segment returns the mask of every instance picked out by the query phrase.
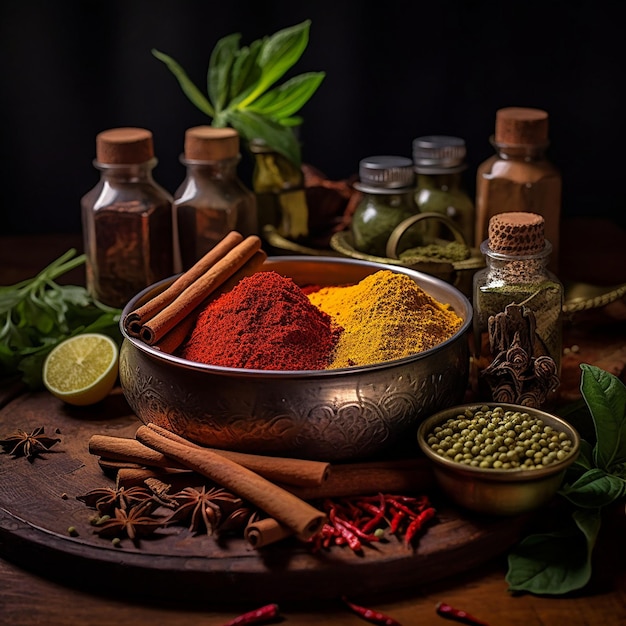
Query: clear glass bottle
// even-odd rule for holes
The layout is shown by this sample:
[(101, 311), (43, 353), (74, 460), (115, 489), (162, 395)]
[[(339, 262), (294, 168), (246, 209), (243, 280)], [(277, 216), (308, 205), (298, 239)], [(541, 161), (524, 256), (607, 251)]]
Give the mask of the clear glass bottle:
[[(362, 194), (351, 218), (351, 230), (354, 248), (369, 255), (386, 257), (386, 249), (389, 238), (396, 226), (419, 211), (414, 200), (415, 178), (412, 159), (398, 156), (373, 156), (361, 160), (359, 164), (359, 181), (354, 183), (354, 188)], [(402, 240), (404, 249), (422, 244), (422, 235), (416, 236), (414, 229), (408, 231)]]
[(234, 230), (246, 236), (258, 233), (256, 197), (238, 177), (237, 168), (240, 158), (240, 137), (235, 129), (200, 126), (188, 129), (185, 134), (184, 153), (181, 157), (181, 162), (186, 168), (186, 177), (175, 192), (173, 206), (177, 270), (186, 271), (230, 232)]
[(294, 241), (306, 239), (309, 234), (309, 214), (302, 170), (296, 166), (285, 157), (271, 148), (263, 140), (255, 139), (250, 142), (249, 147), (254, 157), (254, 166), (252, 178), (252, 187), (257, 197), (259, 230), (262, 232), (264, 226), (272, 225), (282, 237)]
[(476, 221), (475, 244), (477, 248), (487, 236), (489, 219), (498, 212), (531, 212), (544, 217), (546, 237), (552, 245), (552, 253), (549, 268), (558, 274), (562, 180), (560, 172), (547, 157), (548, 139), (548, 113), (540, 109), (516, 107), (508, 107), (496, 111), (495, 133), (490, 140), (496, 152), (477, 168), (476, 191)]
[[(475, 210), (474, 203), (465, 190), (462, 174), (467, 168), (465, 141), (461, 138), (442, 135), (432, 135), (415, 138), (412, 143), (414, 168), (417, 175), (417, 183), (415, 191), (415, 201), (421, 213), (432, 212), (442, 214), (454, 224), (462, 235), (467, 246), (474, 246)], [(441, 230), (443, 226), (433, 222), (429, 227)], [(434, 231), (431, 235), (437, 237), (443, 233)]]
[(107, 130), (97, 134), (95, 167), (100, 171), (100, 181), (80, 199), (86, 266), (87, 288), (93, 297), (104, 304), (115, 307), (123, 307), (130, 298), (146, 287), (173, 274), (172, 196), (154, 181), (152, 172), (157, 163), (154, 152), (152, 131), (140, 128), (125, 127)]
[(538, 407), (553, 401), (558, 388), (561, 366), (563, 285), (547, 267), (552, 249), (550, 242), (545, 239), (544, 220), (540, 215), (524, 212), (499, 213), (490, 219), (488, 237), (481, 245), (487, 266), (474, 274), (473, 301), (473, 336), (478, 398)]

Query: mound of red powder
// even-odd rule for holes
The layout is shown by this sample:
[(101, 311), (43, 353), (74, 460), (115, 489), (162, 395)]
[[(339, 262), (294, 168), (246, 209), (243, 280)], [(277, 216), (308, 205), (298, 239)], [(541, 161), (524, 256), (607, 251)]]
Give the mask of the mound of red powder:
[(330, 317), (312, 304), (299, 286), (290, 278), (284, 277), (273, 271), (256, 273), (240, 281), (234, 288), (206, 306), (200, 313), (190, 337), (181, 349), (180, 356), (188, 360), (213, 365), (238, 368), (269, 370), (321, 370), (328, 366), (342, 329), (334, 324)]

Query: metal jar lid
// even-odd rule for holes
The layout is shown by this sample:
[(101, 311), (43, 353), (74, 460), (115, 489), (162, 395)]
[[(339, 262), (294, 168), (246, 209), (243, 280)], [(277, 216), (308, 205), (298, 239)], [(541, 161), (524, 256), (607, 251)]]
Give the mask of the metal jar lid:
[(373, 156), (361, 160), (359, 164), (359, 181), (354, 183), (355, 189), (368, 193), (397, 193), (414, 187), (415, 179), (412, 160), (406, 157), (383, 155), (385, 156)]
[(461, 172), (467, 168), (466, 159), (466, 145), (464, 140), (458, 137), (441, 135), (430, 135), (417, 138), (413, 140), (413, 160), (416, 172), (426, 174), (441, 174)]

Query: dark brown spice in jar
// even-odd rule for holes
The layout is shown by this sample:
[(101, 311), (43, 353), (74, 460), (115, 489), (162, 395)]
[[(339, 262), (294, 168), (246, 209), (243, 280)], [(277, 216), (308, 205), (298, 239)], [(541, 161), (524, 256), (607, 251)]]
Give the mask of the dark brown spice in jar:
[(172, 199), (169, 193), (154, 181), (151, 173), (157, 162), (154, 153), (152, 134), (149, 130), (138, 128), (118, 128), (101, 132), (96, 139), (97, 156), (94, 165), (100, 172), (100, 181), (81, 200), (81, 205), (87, 276), (87, 288), (94, 298), (107, 305), (121, 308), (138, 292), (157, 281), (173, 274)]

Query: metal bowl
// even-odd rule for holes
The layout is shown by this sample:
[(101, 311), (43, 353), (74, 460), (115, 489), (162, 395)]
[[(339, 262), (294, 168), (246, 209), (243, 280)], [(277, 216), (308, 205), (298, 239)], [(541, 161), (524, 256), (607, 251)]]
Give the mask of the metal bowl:
[[(464, 322), (454, 336), (433, 348), (408, 357), (373, 365), (318, 371), (272, 371), (229, 368), (195, 363), (158, 350), (127, 334), (122, 326), (124, 339), (120, 352), (119, 376), (123, 393), (132, 408), (143, 423), (152, 422), (203, 445), (237, 451), (330, 461), (344, 461), (368, 458), (390, 448), (408, 434), (413, 439), (418, 422), (424, 417), (462, 400), (467, 387), (469, 368), (467, 333), (472, 317), (471, 305), (462, 293), (444, 281), (409, 269), (377, 263), (331, 257), (286, 256), (268, 258), (262, 268), (290, 277), (298, 284), (333, 285), (355, 283), (378, 270), (385, 269), (408, 275), (429, 294), (441, 302), (449, 303)], [(173, 277), (148, 288), (133, 298), (124, 309), (122, 317), (169, 285)]]
[[(431, 460), (435, 479), (440, 488), (451, 500), (465, 508), (479, 513), (499, 515), (515, 515), (529, 512), (542, 506), (552, 499), (562, 483), (566, 470), (577, 458), (580, 448), (580, 437), (576, 430), (568, 423), (559, 417), (540, 410), (518, 405), (499, 403), (475, 403), (449, 407), (425, 419), (419, 426), (417, 435), (418, 445), (426, 456)], [(573, 444), (571, 453), (562, 460), (537, 469), (483, 469), (466, 465), (441, 456), (434, 452), (426, 442), (428, 436), (436, 426), (451, 418), (462, 415), (468, 408), (473, 412), (485, 406), (492, 409), (498, 406), (506, 410), (519, 411), (541, 419), (547, 425), (558, 431), (566, 432)]]

